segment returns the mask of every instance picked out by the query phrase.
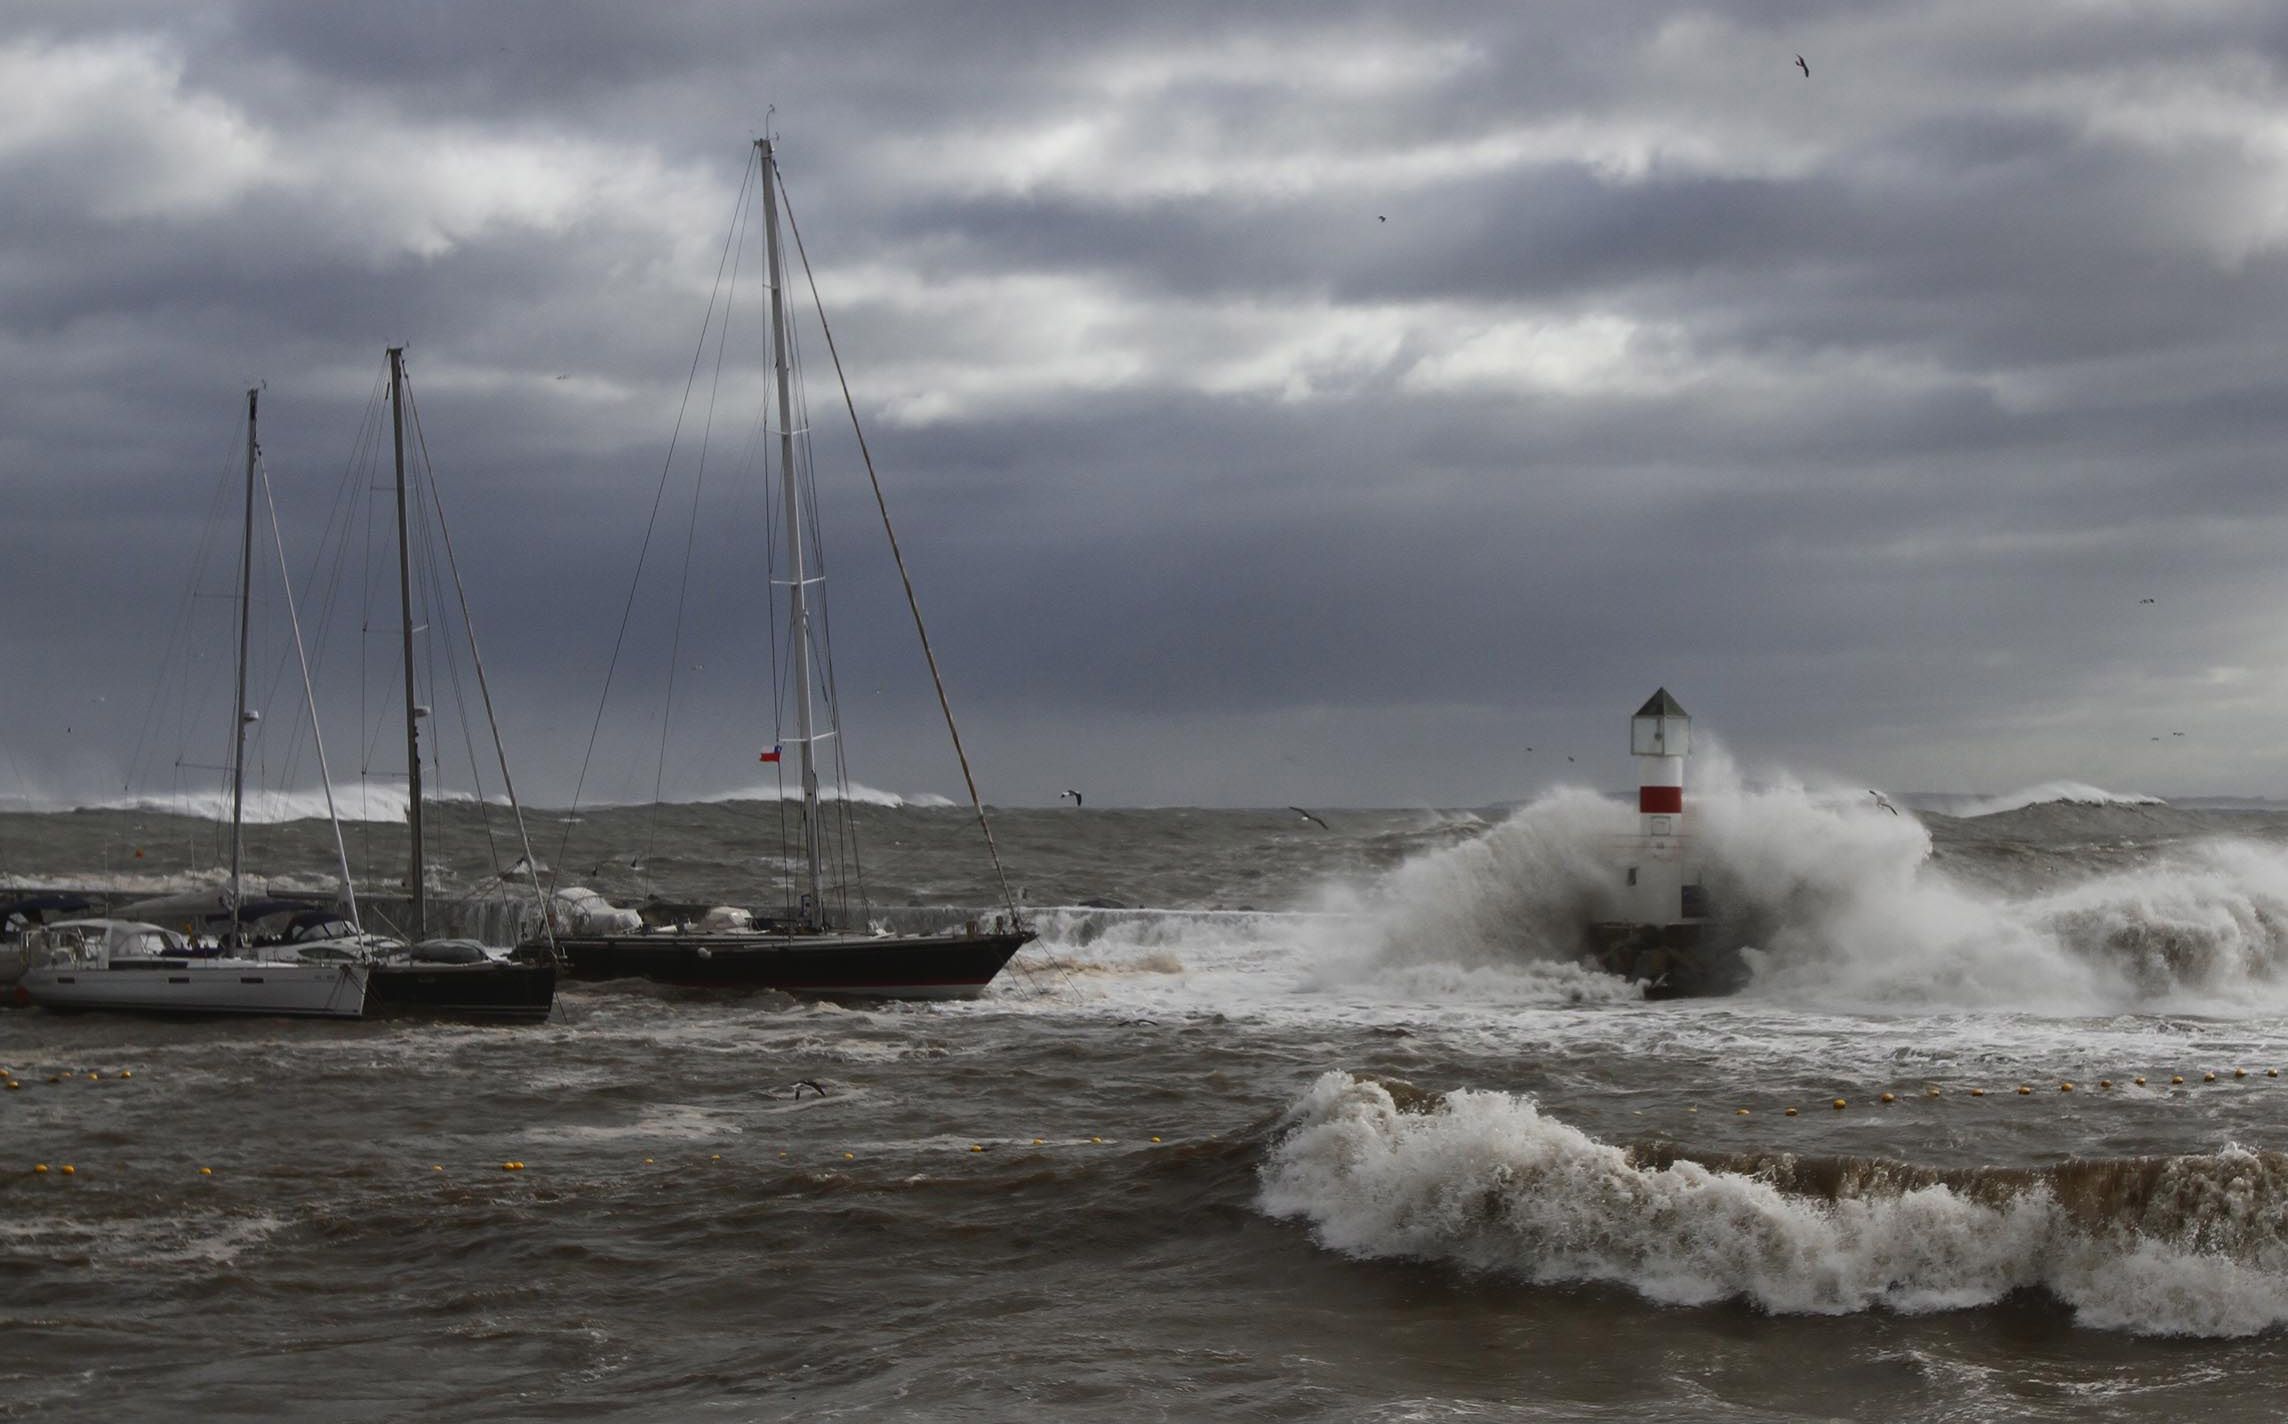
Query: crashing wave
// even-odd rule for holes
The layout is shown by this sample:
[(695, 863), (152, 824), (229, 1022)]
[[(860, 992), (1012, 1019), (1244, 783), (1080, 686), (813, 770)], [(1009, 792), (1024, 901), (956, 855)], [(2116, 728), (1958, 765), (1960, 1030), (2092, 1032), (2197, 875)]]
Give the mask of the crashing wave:
[[(891, 808), (939, 808), (954, 806), (952, 799), (932, 793), (901, 794), (876, 789), (853, 781), (848, 788), (848, 800), (853, 804)], [(790, 786), (772, 783), (715, 792), (693, 798), (696, 805), (748, 801), (799, 800), (802, 794), (799, 785)], [(820, 799), (827, 801), (842, 800), (842, 791), (834, 785), (822, 784), (819, 789)]]
[(2087, 807), (2112, 806), (2164, 806), (2168, 804), (2163, 798), (2135, 793), (2115, 793), (2092, 785), (2068, 781), (2053, 781), (1990, 797), (1956, 797), (1924, 796), (1915, 799), (1937, 813), (1964, 818), (1974, 818), (2021, 810), (2036, 806), (2058, 804)]
[[(1975, 861), (1935, 857), (1931, 828), (1912, 815), (1893, 814), (1864, 791), (1819, 790), (1779, 780), (1746, 786), (1719, 751), (1698, 757), (1690, 805), (1703, 876), (1721, 916), (1717, 933), (1748, 950), (1752, 997), (1847, 1010), (2016, 1010), (2069, 1015), (2162, 1010), (2250, 1015), (2288, 1007), (2288, 851), (2260, 843), (2209, 837), (2074, 862), (2017, 853)], [(1361, 898), (1380, 972), (1420, 964), (1518, 965), (1576, 960), (1590, 924), (1617, 916), (1610, 845), (1635, 829), (1632, 808), (1585, 790), (1554, 791), (1475, 839), (1415, 856)]]
[(2020, 1289), (2040, 1288), (2070, 1307), (2084, 1325), (2155, 1335), (2246, 1336), (2288, 1322), (2288, 1156), (2233, 1148), (2209, 1155), (2077, 1162), (2046, 1169), (1941, 1170), (1873, 1159), (1803, 1158), (1782, 1154), (1694, 1158), (1666, 1149), (1629, 1150), (1599, 1141), (1510, 1094), (1463, 1090), (1441, 1095), (1329, 1071), (1295, 1103), (1260, 1172), (1259, 1206), (1274, 1217), (1305, 1221), (1321, 1245), (1354, 1257), (1434, 1262), (1539, 1283), (1598, 1282), (1624, 1286), (1657, 1303), (1687, 1306), (1742, 1299), (1775, 1314), (1926, 1312), (1982, 1307)]

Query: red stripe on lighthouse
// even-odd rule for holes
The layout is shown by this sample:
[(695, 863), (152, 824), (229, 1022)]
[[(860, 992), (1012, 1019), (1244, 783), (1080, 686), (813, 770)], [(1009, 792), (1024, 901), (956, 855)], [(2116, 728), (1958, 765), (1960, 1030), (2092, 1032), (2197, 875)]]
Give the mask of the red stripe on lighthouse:
[(1683, 810), (1683, 789), (1679, 786), (1662, 787), (1658, 786), (1642, 786), (1640, 790), (1640, 814), (1680, 814)]

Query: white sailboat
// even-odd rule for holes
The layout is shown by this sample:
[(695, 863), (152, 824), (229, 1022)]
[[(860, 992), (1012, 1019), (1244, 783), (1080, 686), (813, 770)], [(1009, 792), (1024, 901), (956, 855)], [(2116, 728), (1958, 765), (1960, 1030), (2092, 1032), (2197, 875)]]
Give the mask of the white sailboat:
[(242, 875), (245, 745), (247, 728), (260, 718), (246, 707), (247, 651), (250, 624), (259, 387), (248, 391), (245, 506), (238, 588), (239, 618), (235, 719), (231, 761), (232, 807), (228, 887), (229, 929), (220, 953), (202, 952), (181, 934), (137, 921), (98, 919), (68, 921), (30, 931), (25, 936), (26, 967), (16, 987), (19, 1000), (55, 1010), (116, 1010), (197, 1015), (270, 1014), (355, 1018), (363, 1014), (369, 970), (362, 954), (268, 956), (247, 948)]

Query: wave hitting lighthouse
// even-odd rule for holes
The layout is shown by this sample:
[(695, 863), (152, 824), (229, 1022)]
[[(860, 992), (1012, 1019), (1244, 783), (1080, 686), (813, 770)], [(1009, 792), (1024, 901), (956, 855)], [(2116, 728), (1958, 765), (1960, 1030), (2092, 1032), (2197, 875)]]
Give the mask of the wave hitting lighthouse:
[(1712, 914), (1686, 821), (1684, 767), (1690, 751), (1691, 717), (1664, 686), (1630, 720), (1630, 749), (1638, 767), (1638, 834), (1616, 844), (1620, 882), (1615, 899), (1620, 918), (1592, 925), (1590, 961), (1597, 967), (1645, 984), (1647, 998), (1721, 993), (1737, 986), (1740, 968), (1736, 953), (1712, 943)]

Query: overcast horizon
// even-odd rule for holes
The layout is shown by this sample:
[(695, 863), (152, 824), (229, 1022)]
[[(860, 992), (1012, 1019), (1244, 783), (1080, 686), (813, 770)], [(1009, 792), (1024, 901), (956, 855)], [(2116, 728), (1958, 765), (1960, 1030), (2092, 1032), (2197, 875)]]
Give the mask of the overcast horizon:
[[(2288, 508), (2275, 467), (2288, 423), (2288, 12), (2255, 4), (1532, 5), (574, 4), (148, 4), (15, 3), (0, 51), (0, 573), (10, 617), (0, 798), (85, 803), (206, 784), (228, 719), (161, 688), (170, 657), (226, 669), (227, 641), (181, 633), (193, 570), (230, 471), (248, 384), (263, 384), (263, 449), (299, 584), (353, 468), (386, 345), (407, 354), (519, 789), (532, 803), (706, 796), (762, 783), (773, 734), (758, 498), (731, 487), (755, 392), (725, 390), (696, 516), (693, 426), (666, 460), (752, 143), (767, 123), (985, 799), (1042, 806), (1079, 787), (1092, 805), (1490, 806), (1568, 783), (1627, 787), (1626, 717), (1665, 685), (1750, 776), (1957, 794), (2066, 782), (2167, 797), (2288, 795), (2288, 748), (2270, 731), (2288, 692)], [(803, 338), (850, 776), (896, 795), (965, 797), (815, 329)], [(337, 780), (401, 772), (372, 647), (321, 675)], [(663, 467), (672, 476), (596, 754), (589, 731)], [(679, 633), (672, 559), (696, 552)], [(282, 744), (259, 771), (311, 784)], [(301, 715), (270, 683), (266, 727)]]

